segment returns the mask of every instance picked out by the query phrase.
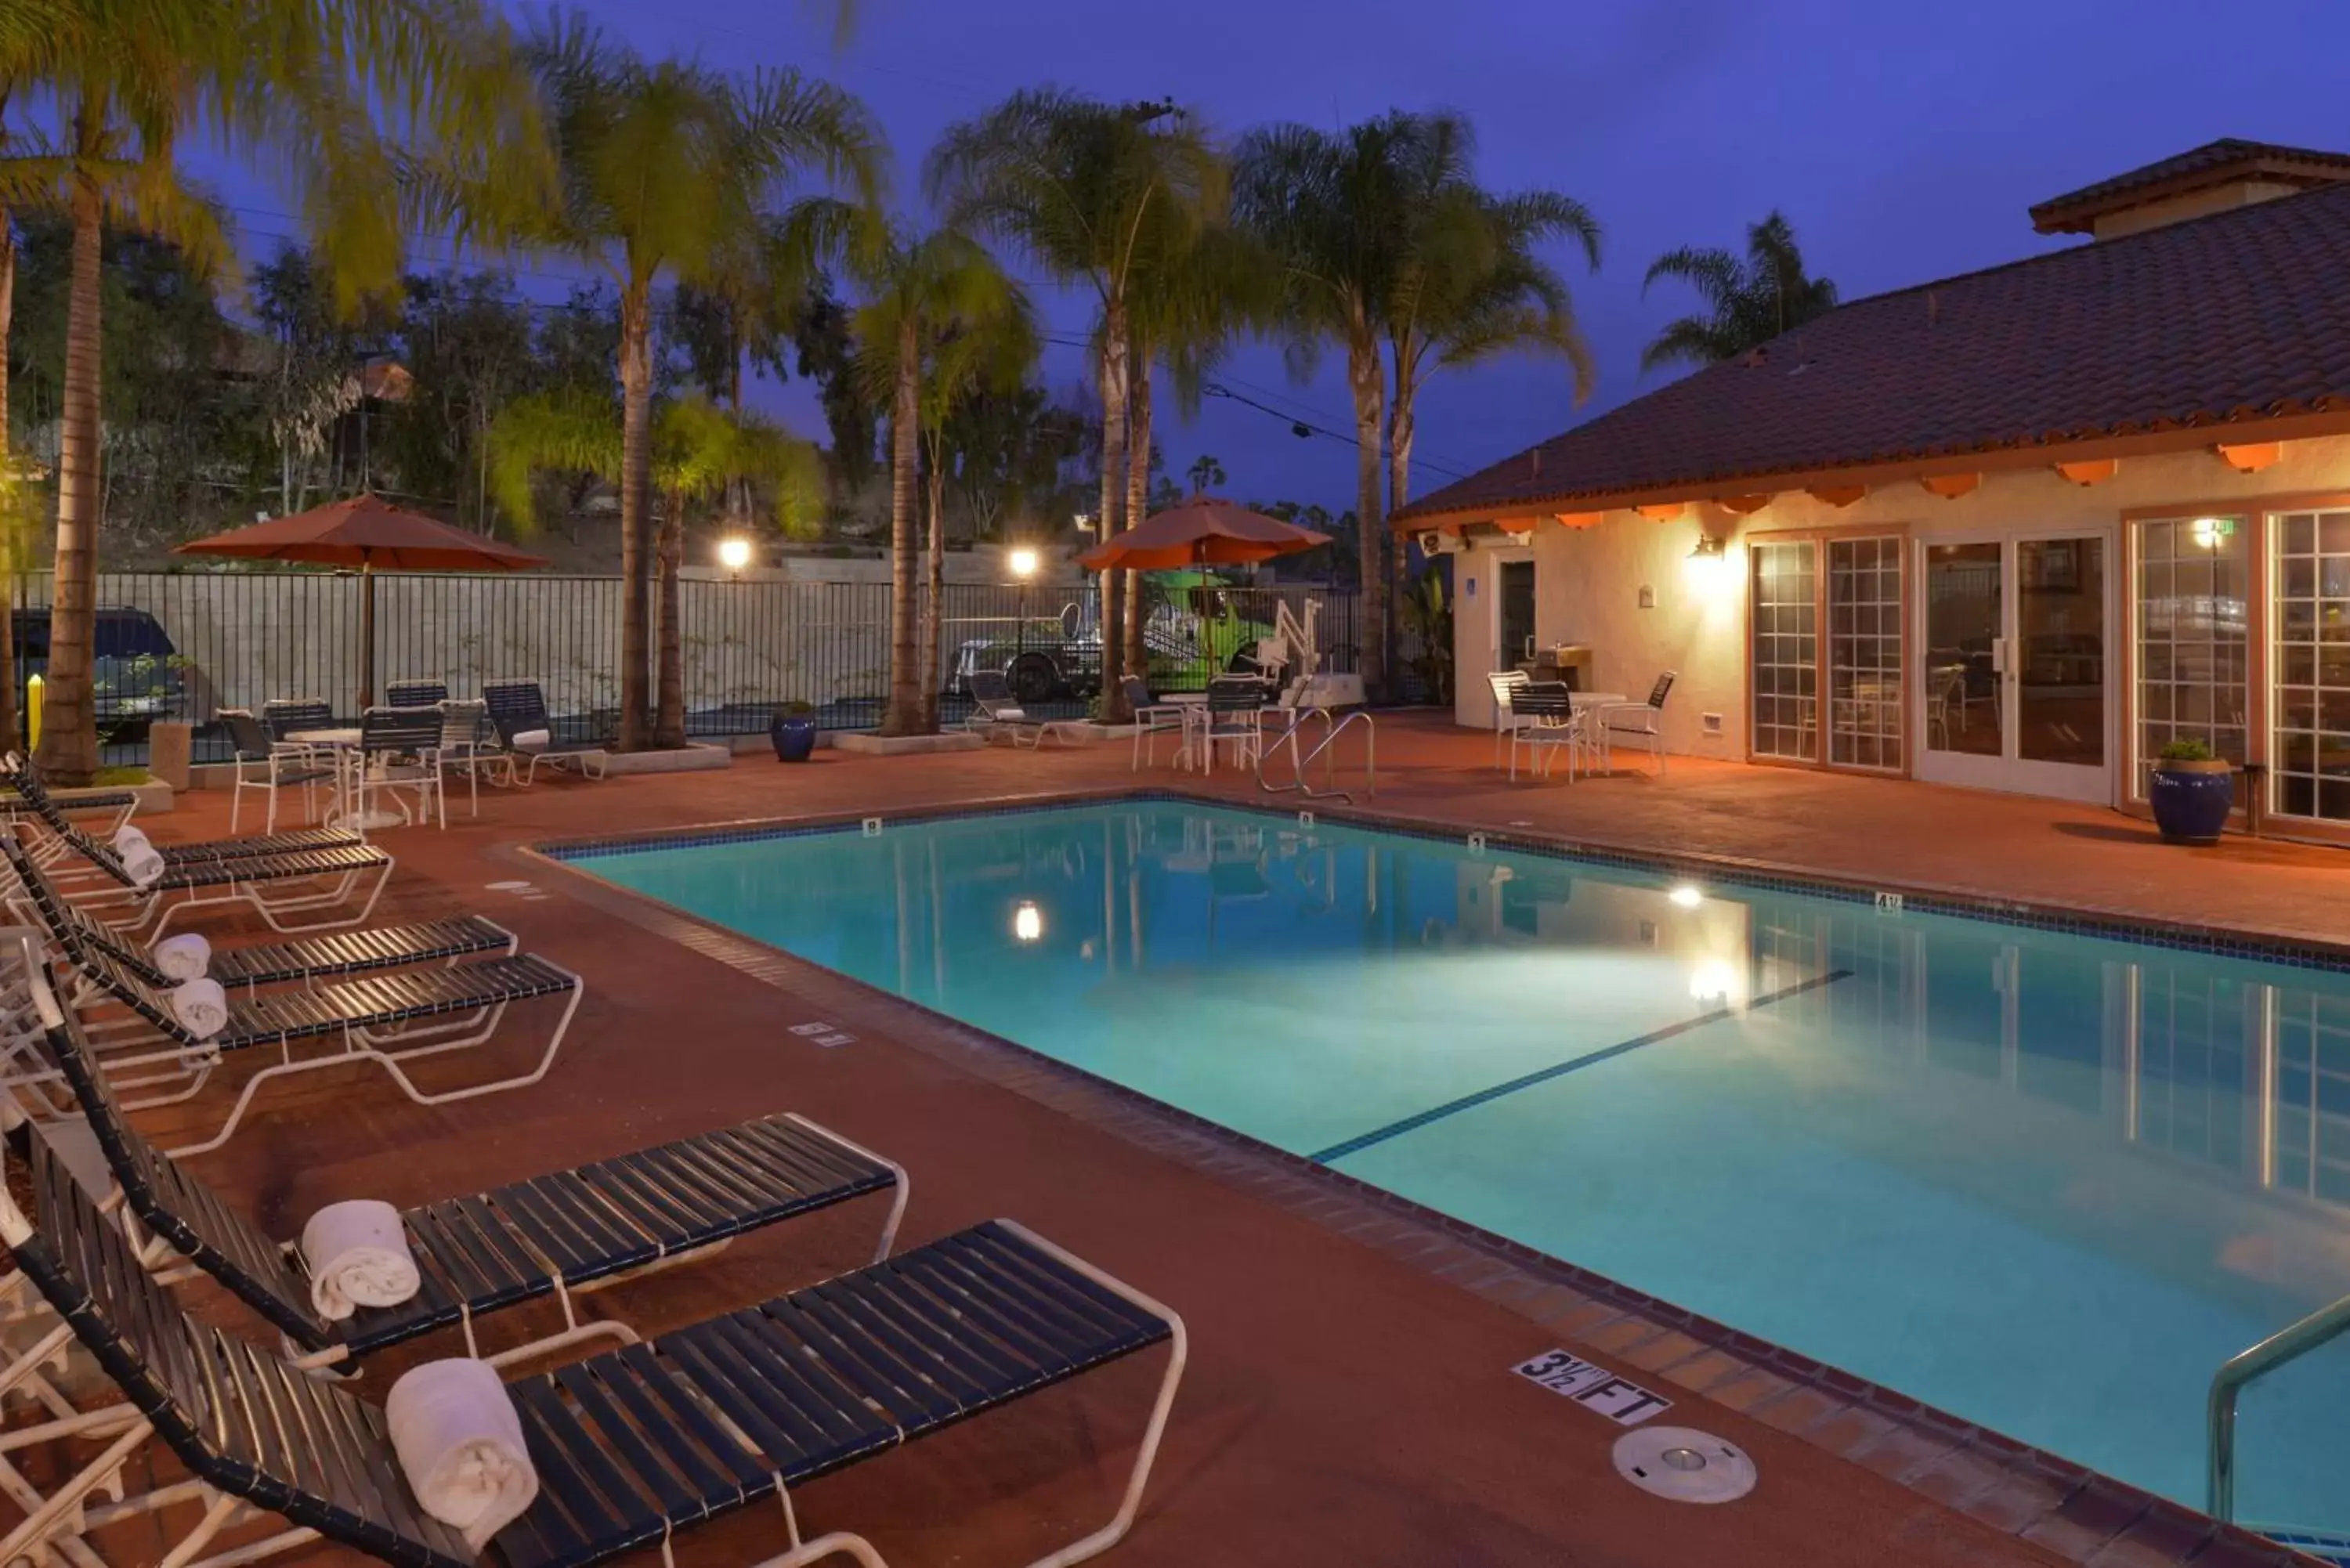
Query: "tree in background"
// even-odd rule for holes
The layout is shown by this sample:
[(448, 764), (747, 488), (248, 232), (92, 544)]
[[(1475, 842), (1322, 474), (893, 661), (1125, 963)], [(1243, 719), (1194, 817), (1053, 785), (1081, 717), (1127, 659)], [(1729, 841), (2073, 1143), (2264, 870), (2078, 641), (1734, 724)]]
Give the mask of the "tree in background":
[(1684, 317), (1667, 325), (1643, 351), (1643, 370), (1675, 363), (1702, 365), (1733, 358), (1835, 307), (1838, 293), (1833, 281), (1808, 275), (1792, 224), (1776, 210), (1748, 228), (1744, 259), (1724, 249), (1683, 247), (1664, 254), (1648, 267), (1643, 289), (1662, 278), (1684, 282), (1699, 292), (1705, 312)]
[(37, 761), (62, 784), (86, 784), (99, 764), (92, 674), (100, 472), (101, 247), (107, 225), (172, 239), (200, 268), (226, 248), (216, 213), (177, 175), (175, 151), (189, 134), (206, 134), (230, 154), (264, 163), (282, 182), (319, 248), (339, 309), (396, 285), (403, 223), (395, 197), (405, 159), (470, 161), (494, 145), (509, 189), (528, 185), (535, 171), (526, 94), (513, 92), (502, 24), (467, 0), (242, 0), (233, 6), (192, 0), (80, 0), (71, 30), (43, 35), (0, 27), (0, 80), (35, 90), (54, 110), (39, 144), (0, 160), (0, 206), (61, 210), (73, 225), (47, 713)]
[(317, 472), (340, 422), (361, 401), (367, 346), (375, 333), (336, 310), (328, 284), (305, 249), (283, 242), (274, 258), (253, 270), (248, 291), (255, 316), (273, 349), (272, 363), (255, 367), (266, 389), (265, 400), (270, 431), (277, 445), (280, 514), (288, 514), (307, 508), (314, 483), (338, 489), (336, 474)]
[(536, 29), (527, 47), (564, 171), (559, 209), (535, 227), (537, 241), (609, 271), (619, 293), (623, 459), (619, 473), (622, 595), (619, 749), (641, 750), (648, 741), (648, 526), (651, 492), (654, 293), (668, 277), (707, 287), (771, 213), (788, 184), (809, 174), (848, 186), (868, 202), (879, 192), (884, 151), (879, 132), (859, 103), (837, 88), (785, 70), (737, 78), (676, 58), (650, 63), (583, 23), (549, 16)]
[(941, 431), (944, 469), (977, 538), (995, 538), (1037, 533), (1058, 535), (1068, 521), (1062, 502), (1065, 468), (1085, 455), (1089, 421), (1078, 412), (1054, 403), (1043, 386), (1025, 382), (1014, 387), (980, 386), (950, 410)]
[(790, 336), (795, 373), (816, 381), (831, 441), (827, 456), (828, 477), (835, 495), (854, 492), (868, 483), (876, 471), (876, 447), (881, 414), (868, 396), (858, 370), (856, 342), (850, 329), (850, 310), (833, 294), (830, 277), (821, 273), (808, 284), (793, 316)]
[[(1130, 476), (1131, 303), (1136, 283), (1167, 247), (1187, 245), (1200, 229), (1220, 220), (1228, 196), (1225, 167), (1193, 118), (1166, 104), (1111, 105), (1054, 88), (1017, 91), (991, 111), (949, 128), (931, 154), (927, 171), (929, 190), (956, 224), (1010, 244), (1055, 283), (1090, 289), (1098, 306), (1097, 382), (1103, 414), (1097, 536), (1106, 542), (1123, 530)], [(1123, 620), (1115, 574), (1103, 575), (1103, 714), (1113, 721), (1125, 718)]]
[[(739, 486), (764, 484), (774, 497), (776, 525), (788, 530), (797, 516), (816, 503), (820, 468), (813, 449), (769, 421), (696, 395), (662, 402), (650, 420), (649, 482), (662, 502), (656, 553), (656, 710), (652, 725), (653, 745), (673, 749), (687, 745), (681, 595), (684, 524), (689, 507), (725, 498)], [(538, 515), (533, 477), (543, 472), (582, 473), (616, 483), (629, 462), (622, 422), (609, 398), (575, 386), (524, 397), (503, 409), (488, 431), (492, 490), (502, 508), (525, 528), (536, 527)]]
[[(938, 611), (943, 546), (943, 429), (952, 408), (981, 384), (1017, 384), (1035, 357), (1035, 332), (1025, 297), (987, 252), (968, 235), (949, 227), (920, 234), (897, 224), (878, 224), (847, 247), (847, 265), (868, 298), (855, 315), (852, 332), (862, 347), (866, 395), (876, 403), (888, 400), (891, 462), (891, 600), (889, 700), (879, 729), (884, 736), (932, 732), (936, 726)], [(917, 592), (915, 522), (921, 448), (931, 452), (927, 593)]]
[(1218, 457), (1204, 453), (1195, 459), (1187, 471), (1192, 495), (1202, 495), (1227, 483), (1227, 475)]

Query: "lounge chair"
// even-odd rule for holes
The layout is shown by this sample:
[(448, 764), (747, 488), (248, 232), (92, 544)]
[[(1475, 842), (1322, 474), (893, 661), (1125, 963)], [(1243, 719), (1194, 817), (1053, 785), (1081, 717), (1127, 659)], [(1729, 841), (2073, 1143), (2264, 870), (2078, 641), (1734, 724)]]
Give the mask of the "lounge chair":
[[(355, 846), (365, 842), (357, 835), (345, 829), (319, 827), (210, 840), (157, 844), (153, 846), (167, 866), (300, 853), (317, 849)], [(26, 763), (15, 760), (0, 760), (0, 783), (13, 789), (30, 809), (31, 816), (58, 845), (44, 859), (60, 859), (68, 848), (93, 863), (120, 862), (111, 847), (92, 838), (69, 818)]]
[(449, 700), (449, 691), (445, 681), (426, 680), (391, 682), (387, 689), (383, 705), (392, 708), (417, 708), (436, 706)]
[(542, 763), (553, 770), (574, 768), (586, 779), (602, 779), (606, 771), (606, 748), (598, 742), (556, 740), (542, 691), (536, 680), (490, 682), (482, 689), (487, 716), (507, 757), (507, 782), (523, 785), (532, 784)]
[[(1185, 1328), (1170, 1310), (1013, 1222), (999, 1219), (761, 1304), (507, 1384), (540, 1486), (531, 1508), (493, 1541), (505, 1568), (582, 1568), (635, 1549), (667, 1546), (681, 1527), (775, 1499), (787, 1548), (772, 1568), (795, 1568), (839, 1552), (880, 1568), (880, 1556), (861, 1537), (839, 1532), (803, 1541), (788, 1489), (1165, 1341), (1171, 1353), (1117, 1511), (1108, 1523), (1031, 1566), (1059, 1568), (1096, 1556), (1125, 1536), (1137, 1513), (1187, 1358)], [(0, 1390), (26, 1386), (63, 1402), (40, 1368), (77, 1338), (130, 1401), (0, 1433), (0, 1456), (68, 1435), (108, 1442), (96, 1459), (40, 1492), (11, 1465), (8, 1488), (29, 1515), (0, 1545), (8, 1559), (57, 1549), (78, 1563), (98, 1563), (87, 1533), (103, 1522), (202, 1504), (162, 1561), (172, 1567), (193, 1561), (248, 1504), (282, 1516), (294, 1527), (216, 1558), (243, 1563), (321, 1538), (410, 1568), (467, 1568), (494, 1560), (421, 1509), (400, 1468), (381, 1408), (274, 1354), (189, 1317), (69, 1173), (37, 1128), (26, 1123), (6, 1140), (30, 1179), (31, 1212), (0, 1192), (0, 1233), (22, 1272), (63, 1321), (0, 1375)], [(120, 1497), (120, 1478), (145, 1472), (159, 1437), (195, 1479)], [(110, 1486), (120, 1501), (91, 1507), (90, 1494)]]
[[(359, 925), (373, 909), (395, 864), (393, 857), (365, 843), (212, 859), (192, 859), (172, 865), (153, 883), (139, 884), (110, 849), (82, 840), (53, 840), (77, 848), (97, 873), (93, 887), (72, 888), (74, 898), (86, 906), (125, 907), (130, 918), (118, 923), (154, 939), (188, 909), (242, 902), (281, 934)], [(334, 909), (336, 913), (293, 922), (287, 917)]]
[[(64, 797), (44, 794), (55, 810), (67, 815), (107, 814), (109, 819), (98, 826), (98, 833), (109, 836), (130, 820), (138, 806), (139, 795), (133, 791), (80, 791)], [(28, 760), (0, 780), (0, 823), (36, 813), (33, 801), (15, 786), (15, 774), (19, 771), (36, 779)]]
[[(565, 1329), (488, 1357), (503, 1365), (601, 1336), (636, 1342), (626, 1324), (579, 1320), (573, 1294), (720, 1248), (739, 1236), (871, 1193), (895, 1192), (874, 1259), (889, 1256), (910, 1192), (902, 1168), (796, 1115), (775, 1115), (654, 1147), (404, 1211), (401, 1223), (424, 1282), (411, 1301), (390, 1308), (362, 1307), (338, 1323), (317, 1313), (300, 1249), (272, 1239), (132, 1127), (77, 1024), (42, 984), (34, 989), (47, 1052), (69, 1085), (135, 1225), (215, 1280), (283, 1333), (304, 1366), (336, 1366), (452, 1324), (462, 1326), (469, 1355), (481, 1355), (474, 1325), (482, 1315), (552, 1294), (564, 1307)], [(141, 1248), (151, 1268), (170, 1262), (159, 1248)]]
[(1014, 745), (1039, 746), (1050, 725), (1028, 716), (1014, 699), (1007, 677), (1002, 671), (973, 671), (966, 678), (966, 690), (975, 704), (975, 710), (966, 722), (966, 727), (991, 740), (997, 732), (1004, 735)]
[[(102, 1037), (108, 1069), (126, 1090), (180, 1085), (132, 1103), (131, 1109), (183, 1102), (201, 1091), (226, 1053), (275, 1049), (279, 1059), (247, 1078), (222, 1129), (211, 1138), (173, 1149), (182, 1155), (219, 1147), (232, 1137), (262, 1085), (271, 1079), (361, 1060), (377, 1061), (415, 1103), (432, 1106), (528, 1085), (541, 1080), (555, 1060), (585, 991), (578, 976), (536, 955), (524, 953), (442, 968), (387, 971), (294, 990), (244, 992), (228, 998), (226, 1024), (214, 1035), (199, 1036), (181, 1021), (167, 992), (145, 981), (69, 924), (50, 925), (57, 951), (78, 978), (71, 1000), (78, 1009), (110, 1002), (131, 1015), (92, 1027)], [(409, 1061), (484, 1044), (494, 1036), (512, 1004), (557, 999), (563, 1006), (536, 1064), (525, 1074), (435, 1094), (421, 1093), (404, 1068)], [(297, 1044), (333, 1041), (334, 1049), (297, 1056)]]
[[(512, 955), (519, 947), (514, 933), (482, 916), (466, 916), (445, 920), (342, 932), (287, 941), (213, 949), (206, 974), (230, 990), (338, 979), (386, 969), (452, 962), (490, 954)], [(96, 919), (67, 898), (13, 839), (0, 834), (0, 862), (16, 883), (10, 901), (32, 925), (46, 927), (61, 942), (68, 932), (102, 950), (146, 984), (161, 990), (177, 982), (157, 964), (148, 946)]]

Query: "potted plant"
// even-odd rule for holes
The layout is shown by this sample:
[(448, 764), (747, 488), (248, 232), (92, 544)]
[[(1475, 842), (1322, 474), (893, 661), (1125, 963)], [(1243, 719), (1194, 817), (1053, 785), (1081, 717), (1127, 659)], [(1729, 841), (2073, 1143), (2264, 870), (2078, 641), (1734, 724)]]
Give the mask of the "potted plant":
[(2161, 749), (2150, 780), (2149, 797), (2156, 822), (2165, 838), (2178, 843), (2209, 844), (2217, 842), (2225, 828), (2233, 803), (2233, 765), (2216, 755), (2202, 739), (2184, 739), (2169, 742)]
[(779, 705), (771, 722), (771, 739), (779, 762), (804, 763), (811, 758), (817, 732), (814, 705), (803, 701), (795, 701)]

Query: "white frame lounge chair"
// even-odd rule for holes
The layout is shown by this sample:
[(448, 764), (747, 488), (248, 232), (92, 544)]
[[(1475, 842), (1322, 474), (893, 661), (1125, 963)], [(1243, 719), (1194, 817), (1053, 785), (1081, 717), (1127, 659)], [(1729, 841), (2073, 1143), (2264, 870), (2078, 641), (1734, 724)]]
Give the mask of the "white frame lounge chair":
[[(482, 687), (482, 701), (506, 759), (506, 783), (525, 787), (535, 783), (541, 763), (556, 772), (571, 768), (587, 780), (601, 780), (607, 774), (607, 749), (599, 742), (554, 740), (552, 721), (539, 682), (530, 680), (487, 682)], [(539, 732), (551, 737), (545, 744), (523, 745), (522, 737)]]
[[(35, 1125), (10, 1133), (7, 1156), (26, 1163), (34, 1199), (29, 1213), (0, 1187), (0, 1232), (25, 1280), (62, 1320), (0, 1373), (0, 1389), (52, 1400), (47, 1419), (0, 1433), (0, 1475), (28, 1515), (0, 1544), (7, 1559), (55, 1551), (82, 1568), (103, 1568), (91, 1531), (120, 1519), (200, 1508), (194, 1522), (171, 1527), (166, 1568), (192, 1563), (226, 1527), (256, 1513), (276, 1512), (290, 1528), (208, 1559), (224, 1568), (323, 1539), (411, 1568), (585, 1568), (629, 1551), (666, 1546), (676, 1530), (744, 1506), (776, 1501), (786, 1549), (774, 1568), (795, 1568), (840, 1552), (873, 1568), (882, 1560), (864, 1538), (842, 1532), (803, 1540), (789, 1489), (1164, 1342), (1170, 1356), (1116, 1512), (1107, 1523), (1030, 1565), (1060, 1568), (1097, 1556), (1124, 1537), (1136, 1518), (1188, 1357), (1185, 1327), (1172, 1310), (1008, 1220), (989, 1221), (816, 1285), (506, 1385), (538, 1481), (536, 1501), (482, 1553), (421, 1509), (399, 1464), (381, 1407), (276, 1355), (189, 1317), (68, 1170)], [(43, 1368), (77, 1339), (127, 1397), (88, 1411), (74, 1407)], [(64, 1479), (37, 1490), (9, 1456), (68, 1438), (106, 1446)], [(158, 1438), (193, 1478), (124, 1496), (124, 1478), (148, 1473)]]

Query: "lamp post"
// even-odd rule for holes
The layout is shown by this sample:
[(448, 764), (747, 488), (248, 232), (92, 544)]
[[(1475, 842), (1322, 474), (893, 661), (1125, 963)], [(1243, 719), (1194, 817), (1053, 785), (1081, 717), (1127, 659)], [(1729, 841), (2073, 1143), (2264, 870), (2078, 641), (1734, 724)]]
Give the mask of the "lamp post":
[(1016, 610), (1015, 653), (1013, 668), (1016, 669), (1025, 650), (1026, 607), (1028, 584), (1039, 568), (1039, 555), (1035, 548), (1024, 545), (1014, 548), (1008, 555), (1007, 564), (1017, 587)]
[(720, 541), (716, 551), (720, 565), (732, 576), (738, 576), (750, 564), (753, 554), (753, 545), (747, 537), (738, 535), (730, 535)]

